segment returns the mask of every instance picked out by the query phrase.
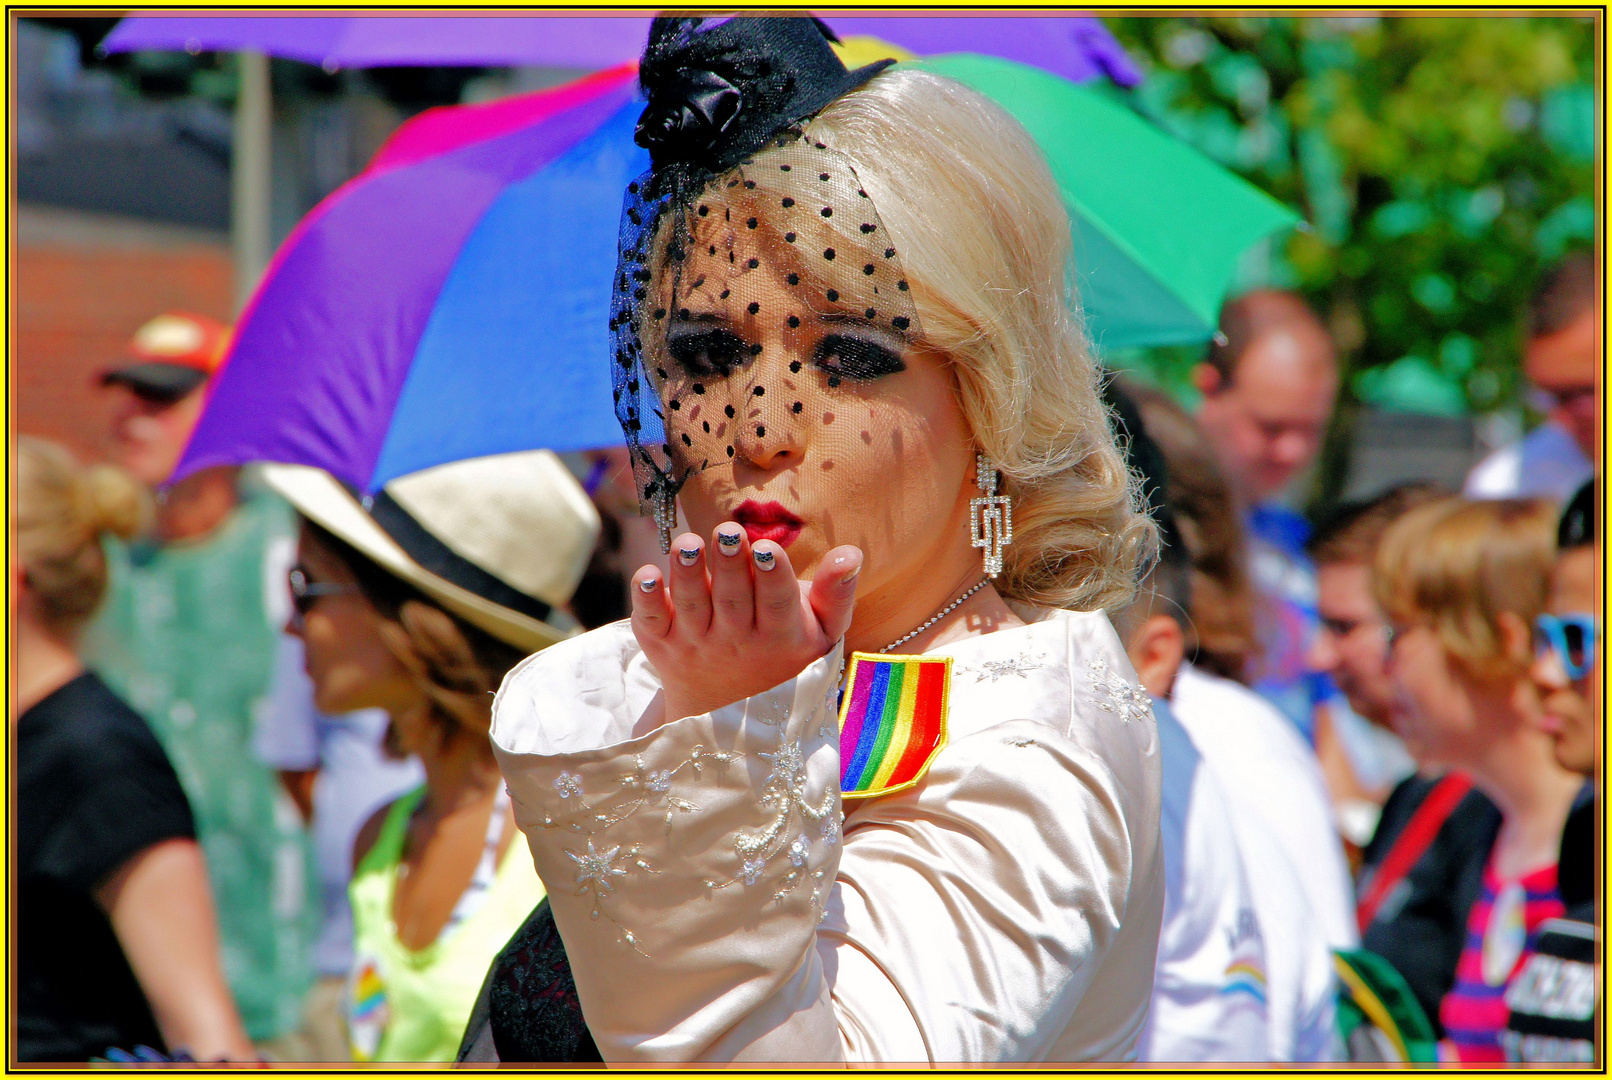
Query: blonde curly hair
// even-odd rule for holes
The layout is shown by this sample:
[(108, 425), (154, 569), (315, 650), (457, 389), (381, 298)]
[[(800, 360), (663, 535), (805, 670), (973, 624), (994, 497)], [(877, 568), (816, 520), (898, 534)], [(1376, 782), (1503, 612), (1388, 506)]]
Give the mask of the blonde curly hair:
[(977, 444), (1001, 469), (1014, 504), (1014, 538), (996, 586), (1006, 599), (1040, 607), (1092, 610), (1124, 606), (1133, 598), (1138, 571), (1157, 554), (1157, 534), (1113, 435), (1112, 420), (1099, 394), (1101, 373), (1086, 340), (1074, 287), (1071, 222), (1045, 159), (1025, 129), (995, 103), (953, 80), (919, 70), (895, 67), (832, 103), (806, 125), (805, 135), (848, 157), (901, 254), (925, 341), (949, 357), (959, 383), (961, 403)]

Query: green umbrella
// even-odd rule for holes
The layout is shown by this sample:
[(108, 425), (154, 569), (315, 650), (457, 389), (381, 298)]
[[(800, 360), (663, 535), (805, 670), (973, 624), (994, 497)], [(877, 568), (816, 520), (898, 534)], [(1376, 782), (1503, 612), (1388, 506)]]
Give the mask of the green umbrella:
[(1077, 277), (1092, 339), (1103, 349), (1203, 341), (1215, 334), (1221, 305), (1242, 255), (1259, 239), (1300, 222), (1297, 214), (1099, 91), (1015, 62), (974, 54), (927, 57), (919, 65), (962, 82), (996, 101), (1024, 125), (1045, 153), (1073, 220)]

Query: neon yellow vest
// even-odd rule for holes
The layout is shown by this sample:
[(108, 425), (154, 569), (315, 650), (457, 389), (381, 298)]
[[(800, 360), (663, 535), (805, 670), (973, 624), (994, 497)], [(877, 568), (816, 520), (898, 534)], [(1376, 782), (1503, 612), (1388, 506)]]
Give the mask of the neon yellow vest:
[(392, 804), (376, 841), (357, 868), (349, 888), (354, 924), (355, 962), (348, 995), (348, 1016), (355, 1061), (451, 1062), (455, 1056), (471, 1012), (493, 959), (545, 894), (522, 837), (517, 835), (502, 857), (495, 878), (478, 910), (422, 950), (409, 950), (398, 941), (393, 915), (396, 878), (410, 816), (426, 792), (423, 786)]

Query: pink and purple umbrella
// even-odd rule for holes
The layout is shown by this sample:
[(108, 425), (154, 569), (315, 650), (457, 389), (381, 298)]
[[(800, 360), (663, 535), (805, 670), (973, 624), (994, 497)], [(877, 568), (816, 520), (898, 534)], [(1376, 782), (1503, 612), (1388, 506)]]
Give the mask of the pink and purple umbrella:
[[(176, 13), (136, 15), (123, 20), (100, 46), (106, 52), (149, 50), (228, 51), (249, 49), (332, 68), (398, 65), (546, 66), (595, 70), (637, 60), (646, 42), (649, 16), (562, 17), (543, 15), (507, 16), (198, 16)], [(1098, 19), (1090, 16), (1041, 17), (907, 16), (863, 17), (828, 14), (823, 18), (840, 36), (870, 35), (920, 55), (970, 51), (1018, 61), (1078, 82), (1104, 77), (1126, 87), (1140, 82), (1140, 73)]]
[(640, 110), (633, 66), (605, 71), (560, 88), (489, 104), (427, 113), (400, 129), (365, 172), (324, 200), (285, 240), (240, 321), (234, 345), (178, 472), (257, 459), (314, 465), (363, 490), (376, 490), (391, 478), (443, 462), (542, 446), (563, 451), (612, 445), (621, 439), (613, 411), (606, 355), (606, 327), (621, 191), (649, 162), (631, 136)]

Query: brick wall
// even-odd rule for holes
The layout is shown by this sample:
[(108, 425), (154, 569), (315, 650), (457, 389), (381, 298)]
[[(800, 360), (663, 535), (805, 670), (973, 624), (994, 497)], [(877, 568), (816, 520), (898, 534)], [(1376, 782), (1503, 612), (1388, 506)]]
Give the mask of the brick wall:
[(107, 399), (96, 383), (96, 375), (117, 360), (133, 332), (149, 317), (177, 308), (228, 320), (233, 308), (230, 254), (225, 239), (217, 234), (25, 205), (18, 207), (12, 269), (11, 401), (13, 431), (60, 440), (85, 458), (100, 458), (106, 451)]

